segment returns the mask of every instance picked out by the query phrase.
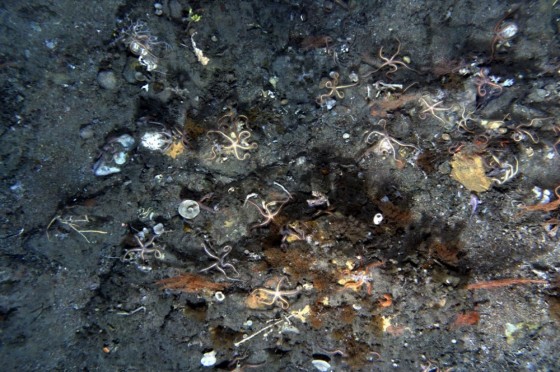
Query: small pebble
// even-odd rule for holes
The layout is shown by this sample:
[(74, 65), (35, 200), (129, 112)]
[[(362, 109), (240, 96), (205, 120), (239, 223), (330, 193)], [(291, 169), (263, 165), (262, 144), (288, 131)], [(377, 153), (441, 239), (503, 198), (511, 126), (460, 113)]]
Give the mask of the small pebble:
[(117, 80), (115, 75), (113, 71), (100, 71), (98, 74), (97, 79), (100, 86), (105, 89), (109, 90), (113, 90), (117, 88)]
[(87, 140), (85, 139), (90, 139), (94, 137), (95, 133), (94, 129), (92, 125), (88, 124), (80, 128), (79, 134), (82, 139)]

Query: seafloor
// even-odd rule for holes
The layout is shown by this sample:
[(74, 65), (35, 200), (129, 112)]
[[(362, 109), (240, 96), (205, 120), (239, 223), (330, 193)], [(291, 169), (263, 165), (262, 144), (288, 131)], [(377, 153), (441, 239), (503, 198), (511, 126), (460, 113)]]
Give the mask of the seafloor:
[(293, 1), (64, 1), (5, 1), (0, 4), (0, 73), (1, 95), (0, 158), (1, 192), (0, 339), (2, 371), (92, 370), (109, 371), (263, 370), (547, 371), (559, 368), (560, 173), (560, 1), (524, 1)]

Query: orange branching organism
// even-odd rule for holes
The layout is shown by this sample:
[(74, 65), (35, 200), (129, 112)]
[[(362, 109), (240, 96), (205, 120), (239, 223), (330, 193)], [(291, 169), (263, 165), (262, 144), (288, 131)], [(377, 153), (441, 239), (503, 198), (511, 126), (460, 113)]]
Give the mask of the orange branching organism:
[(206, 291), (221, 291), (227, 288), (231, 284), (213, 282), (208, 280), (203, 276), (190, 273), (185, 273), (174, 277), (163, 279), (156, 282), (156, 284), (160, 286), (164, 289), (178, 290), (183, 292), (192, 293), (198, 293)]
[(554, 191), (557, 198), (557, 199), (548, 203), (543, 204), (539, 204), (527, 206), (522, 206), (523, 212), (527, 211), (531, 212), (532, 211), (543, 211), (548, 212), (553, 211), (559, 208), (560, 206), (560, 185), (556, 187)]
[(548, 281), (544, 280), (536, 279), (514, 278), (507, 279), (502, 279), (472, 283), (467, 285), (466, 289), (470, 290), (481, 289), (488, 289), (508, 286), (512, 285), (529, 284), (548, 284)]
[(475, 310), (471, 310), (473, 311), (469, 311), (458, 313), (454, 321), (451, 326), (451, 328), (458, 328), (466, 326), (473, 326), (478, 324), (480, 320), (480, 313)]

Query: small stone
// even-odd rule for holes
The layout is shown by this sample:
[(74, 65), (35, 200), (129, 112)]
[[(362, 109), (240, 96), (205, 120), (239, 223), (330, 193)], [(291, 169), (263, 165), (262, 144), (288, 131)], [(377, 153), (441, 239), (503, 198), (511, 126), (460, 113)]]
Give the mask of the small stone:
[(165, 232), (164, 225), (161, 223), (154, 225), (153, 230), (155, 235), (160, 235), (164, 233)]
[(90, 139), (94, 137), (95, 133), (93, 126), (90, 124), (81, 127), (79, 132), (80, 138), (85, 140)]
[(106, 71), (101, 71), (98, 73), (97, 80), (100, 86), (105, 89), (109, 90), (113, 90), (117, 88), (117, 80), (115, 75), (113, 71), (108, 70)]

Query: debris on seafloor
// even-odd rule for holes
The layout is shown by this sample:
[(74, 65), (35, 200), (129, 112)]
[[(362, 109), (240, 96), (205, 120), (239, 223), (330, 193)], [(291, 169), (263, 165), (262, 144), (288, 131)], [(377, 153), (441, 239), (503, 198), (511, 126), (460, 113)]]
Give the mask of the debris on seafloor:
[(477, 155), (471, 155), (460, 152), (454, 154), (451, 164), (452, 170), (451, 177), (460, 183), (466, 188), (471, 191), (478, 192), (483, 192), (489, 190), (492, 185), (492, 180), (486, 175), (483, 161), (481, 156)]

